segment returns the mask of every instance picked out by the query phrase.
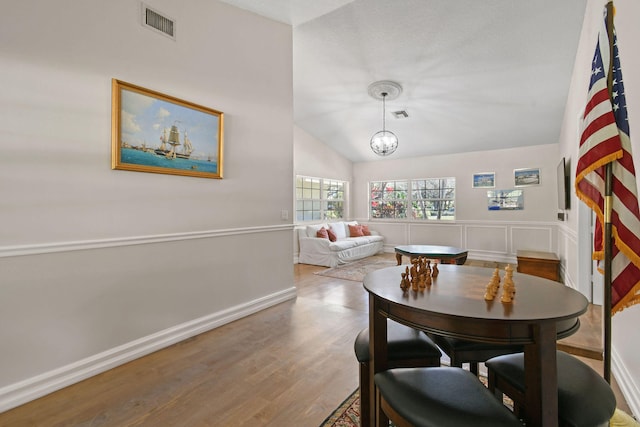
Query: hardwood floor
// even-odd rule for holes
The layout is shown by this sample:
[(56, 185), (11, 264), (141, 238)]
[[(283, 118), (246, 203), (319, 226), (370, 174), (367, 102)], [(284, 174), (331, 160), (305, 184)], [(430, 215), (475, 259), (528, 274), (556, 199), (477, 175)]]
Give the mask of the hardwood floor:
[[(4, 413), (0, 414), (0, 426), (12, 427), (33, 426), (198, 426), (279, 426), (283, 427), (318, 426), (358, 385), (358, 369), (352, 346), (355, 336), (368, 322), (368, 299), (361, 283), (315, 275), (324, 268), (300, 264), (294, 266), (297, 298), (154, 353)], [(628, 412), (628, 408), (614, 383), (620, 408)], [(594, 369), (601, 373), (601, 361), (589, 360)]]

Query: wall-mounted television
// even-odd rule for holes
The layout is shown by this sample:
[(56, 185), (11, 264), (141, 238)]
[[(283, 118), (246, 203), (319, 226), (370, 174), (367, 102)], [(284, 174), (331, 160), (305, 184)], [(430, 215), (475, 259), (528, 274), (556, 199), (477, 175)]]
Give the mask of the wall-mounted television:
[(570, 182), (567, 164), (564, 157), (563, 157), (557, 167), (557, 193), (558, 209), (562, 210), (566, 210), (570, 208)]

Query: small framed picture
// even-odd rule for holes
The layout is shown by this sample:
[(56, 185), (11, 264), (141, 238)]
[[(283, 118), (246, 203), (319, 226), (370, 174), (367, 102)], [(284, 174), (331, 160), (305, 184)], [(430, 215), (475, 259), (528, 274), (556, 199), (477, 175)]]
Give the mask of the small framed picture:
[(473, 175), (472, 188), (495, 188), (495, 172), (483, 172), (481, 173), (474, 173)]
[(540, 185), (540, 168), (524, 168), (522, 169), (514, 169), (514, 183), (515, 187), (521, 187), (535, 185)]
[(523, 190), (515, 189), (510, 189), (508, 190), (491, 190), (487, 191), (488, 206), (488, 210), (492, 211), (499, 210), (524, 210), (524, 201)]

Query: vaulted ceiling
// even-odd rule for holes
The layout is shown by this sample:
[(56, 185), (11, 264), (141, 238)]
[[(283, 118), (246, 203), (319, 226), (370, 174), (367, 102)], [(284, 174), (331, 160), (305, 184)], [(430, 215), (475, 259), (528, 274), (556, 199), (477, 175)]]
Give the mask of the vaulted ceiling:
[[(398, 136), (399, 146), (396, 152), (387, 158), (403, 158), (554, 143), (558, 140), (587, 0), (353, 0), (222, 0), (228, 3), (290, 25), (293, 29), (294, 120), (296, 125), (354, 162), (380, 160), (369, 148), (370, 137), (382, 128), (382, 103), (368, 95), (367, 88), (374, 81), (389, 80), (399, 83), (403, 89), (398, 98), (387, 102), (386, 128)], [(405, 111), (409, 117), (396, 119), (392, 112)]]

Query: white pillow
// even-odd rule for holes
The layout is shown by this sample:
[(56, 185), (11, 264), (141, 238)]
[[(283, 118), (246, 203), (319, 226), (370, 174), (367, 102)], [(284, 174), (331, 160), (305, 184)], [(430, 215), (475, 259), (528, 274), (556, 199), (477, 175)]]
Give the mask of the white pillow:
[(344, 222), (336, 222), (329, 224), (329, 225), (336, 236), (337, 239), (343, 239), (347, 237), (346, 229), (347, 227)]
[(356, 221), (351, 221), (349, 222), (345, 222), (345, 230), (346, 234), (348, 237), (352, 237), (350, 233), (349, 226), (349, 225), (354, 226), (354, 225), (358, 225), (358, 222)]
[(308, 225), (306, 228), (306, 233), (307, 237), (317, 237), (317, 233), (322, 227), (327, 228), (328, 228), (327, 224), (316, 224), (314, 225)]

